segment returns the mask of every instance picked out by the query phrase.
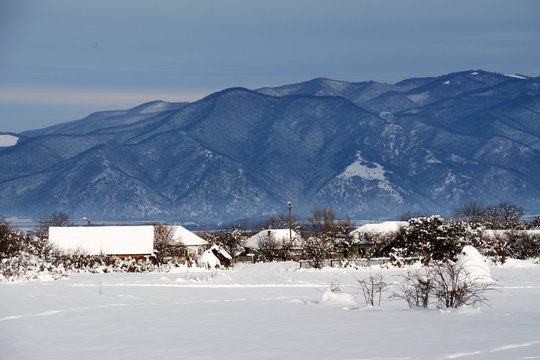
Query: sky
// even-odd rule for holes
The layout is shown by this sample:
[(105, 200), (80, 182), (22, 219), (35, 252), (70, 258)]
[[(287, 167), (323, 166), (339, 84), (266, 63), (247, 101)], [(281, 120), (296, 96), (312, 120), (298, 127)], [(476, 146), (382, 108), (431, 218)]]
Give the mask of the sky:
[(130, 108), (145, 102), (159, 99), (167, 101), (194, 101), (222, 89), (238, 86), (252, 89), (265, 86), (277, 86), (323, 77), (348, 81), (372, 80), (392, 83), (411, 77), (436, 76), (458, 71), (477, 69), (512, 74), (540, 76), (540, 1), (500, 0), (450, 0), (446, 1), (392, 0), (361, 1), (343, 0), (232, 0), (210, 1), (157, 0), (153, 1), (129, 0), (0, 0), (0, 132), (19, 132), (83, 118), (93, 112)]

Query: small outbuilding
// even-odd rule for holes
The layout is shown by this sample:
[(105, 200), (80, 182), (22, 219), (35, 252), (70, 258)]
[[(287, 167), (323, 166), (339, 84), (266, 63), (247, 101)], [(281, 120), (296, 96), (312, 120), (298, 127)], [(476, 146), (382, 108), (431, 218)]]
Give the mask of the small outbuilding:
[(209, 250), (210, 251), (218, 258), (220, 262), (223, 267), (230, 267), (232, 264), (232, 256), (224, 249), (220, 246), (214, 244)]
[(197, 265), (204, 268), (209, 269), (218, 269), (222, 266), (220, 261), (214, 253), (214, 252), (209, 249), (209, 250), (204, 251), (201, 255), (197, 260)]
[(49, 227), (49, 242), (62, 251), (68, 253), (80, 252), (89, 255), (107, 255), (121, 257), (143, 258), (149, 256), (153, 253), (154, 231), (154, 226), (97, 226), (93, 227)]

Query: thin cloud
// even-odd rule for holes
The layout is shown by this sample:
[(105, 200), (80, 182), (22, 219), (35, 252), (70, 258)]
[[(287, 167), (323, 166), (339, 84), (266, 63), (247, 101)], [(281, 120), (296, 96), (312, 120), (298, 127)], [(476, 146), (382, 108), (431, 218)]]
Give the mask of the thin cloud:
[(198, 100), (212, 92), (213, 91), (203, 92), (157, 92), (117, 91), (93, 89), (78, 89), (59, 87), (14, 86), (0, 86), (0, 103), (7, 104), (17, 104), (22, 105), (26, 104), (55, 105), (93, 105), (112, 106), (135, 105), (154, 100), (162, 100), (172, 102), (192, 102)]

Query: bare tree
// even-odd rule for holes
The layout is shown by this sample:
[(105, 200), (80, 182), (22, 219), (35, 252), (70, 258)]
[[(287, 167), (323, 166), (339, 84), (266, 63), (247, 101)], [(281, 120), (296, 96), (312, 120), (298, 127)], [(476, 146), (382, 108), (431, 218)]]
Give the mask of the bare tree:
[[(285, 229), (289, 228), (289, 214), (284, 214), (274, 215), (269, 217), (263, 221), (255, 225), (252, 230), (259, 231), (265, 229)], [(296, 230), (296, 229), (300, 229), (303, 227), (301, 219), (298, 215), (292, 214), (291, 216), (292, 228)]]
[(519, 220), (522, 216), (524, 212), (524, 208), (518, 206), (510, 202), (506, 201), (494, 206), (489, 206), (486, 210), (486, 219), (489, 226), (493, 229), (513, 229), (518, 228), (520, 224)]
[(321, 209), (315, 206), (312, 211), (312, 217), (308, 219), (308, 223), (310, 226), (313, 232), (322, 234), (333, 233), (337, 232), (337, 226), (335, 216), (335, 212), (331, 209), (325, 208)]
[(175, 256), (178, 257), (184, 256), (186, 253), (185, 247), (174, 243), (173, 240), (174, 231), (172, 226), (160, 224), (154, 224), (154, 251), (156, 258), (157, 264), (162, 264), (172, 260)]
[(410, 210), (406, 212), (401, 214), (399, 218), (400, 221), (410, 221), (408, 220), (415, 218), (424, 217), (427, 215), (419, 211)]
[(485, 220), (486, 212), (486, 208), (481, 202), (472, 201), (454, 210), (454, 217), (459, 220), (465, 222), (475, 225), (482, 224)]
[(49, 227), (54, 226), (73, 226), (74, 224), (66, 213), (62, 212), (54, 212), (53, 214), (42, 217), (39, 221), (39, 223), (34, 230), (34, 235), (41, 239), (48, 239), (49, 231)]
[(524, 212), (524, 209), (513, 203), (506, 201), (495, 205), (484, 206), (480, 203), (476, 202), (471, 202), (460, 208), (454, 209), (454, 217), (461, 221), (466, 222), (474, 226), (482, 225), (490, 229), (515, 229), (521, 227), (520, 220)]

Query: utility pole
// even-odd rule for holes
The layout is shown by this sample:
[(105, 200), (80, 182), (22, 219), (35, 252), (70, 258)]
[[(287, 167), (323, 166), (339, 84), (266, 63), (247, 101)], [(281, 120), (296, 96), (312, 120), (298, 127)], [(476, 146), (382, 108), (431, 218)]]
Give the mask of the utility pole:
[(292, 206), (290, 201), (288, 202), (289, 216), (289, 229), (290, 237), (290, 241), (292, 241), (292, 221), (291, 212)]

